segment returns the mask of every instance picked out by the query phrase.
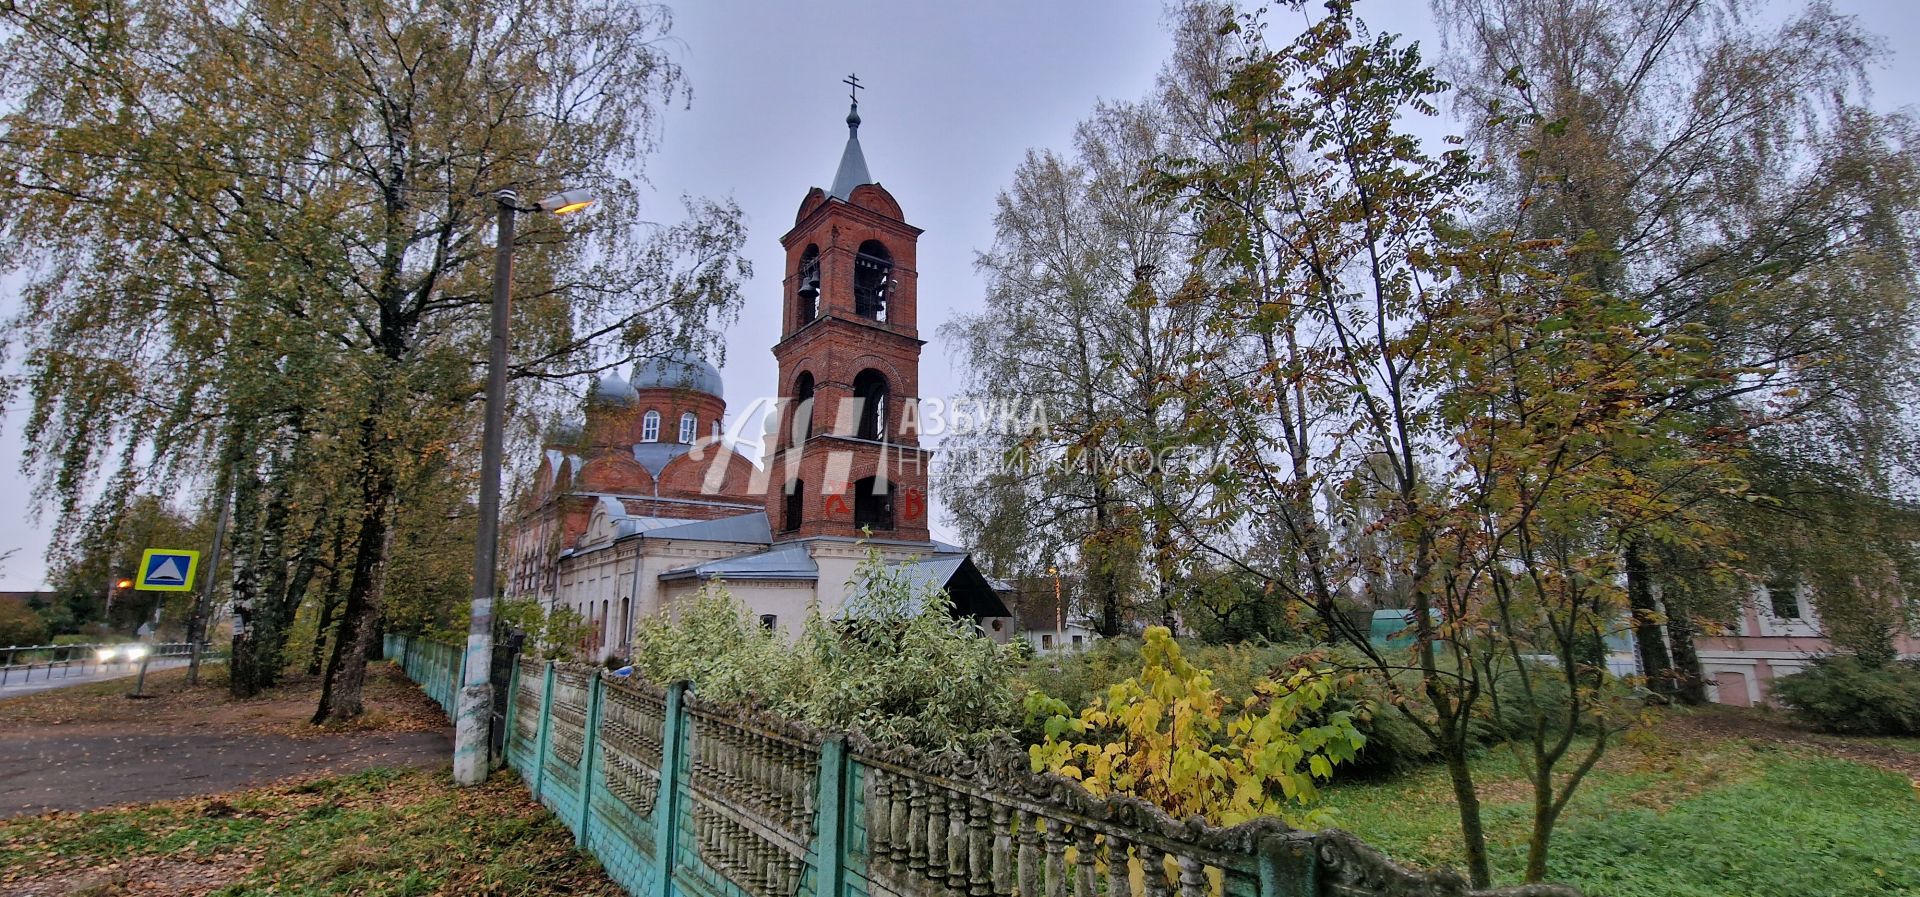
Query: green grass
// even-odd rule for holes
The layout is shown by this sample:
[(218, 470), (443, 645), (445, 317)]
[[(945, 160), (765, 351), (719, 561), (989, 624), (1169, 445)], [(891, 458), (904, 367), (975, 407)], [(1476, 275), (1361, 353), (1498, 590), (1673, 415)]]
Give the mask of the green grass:
[[(1731, 740), (1694, 745), (1649, 741), (1617, 748), (1584, 784), (1553, 836), (1549, 878), (1575, 885), (1592, 897), (1832, 897), (1863, 895), (1920, 895), (1920, 800), (1905, 777), (1875, 768), (1802, 750)], [(1329, 796), (1337, 822), (1398, 860), (1423, 865), (1459, 865), (1456, 807), (1443, 769), (1423, 769), (1387, 782), (1335, 786)], [(1512, 755), (1496, 748), (1476, 764), (1496, 877), (1503, 883), (1515, 882), (1524, 863), (1532, 796)]]
[[(55, 814), (0, 822), (0, 881), (81, 882), (102, 895), (164, 874), (164, 867), (198, 862), (229, 870), (213, 897), (268, 895), (422, 895), (430, 894), (619, 895), (591, 858), (573, 847), (570, 833), (550, 815), (530, 802), (517, 778), (508, 772), (477, 789), (455, 789), (444, 772), (376, 770), (312, 783), (83, 814)], [(119, 863), (121, 879), (94, 880), (108, 863)]]

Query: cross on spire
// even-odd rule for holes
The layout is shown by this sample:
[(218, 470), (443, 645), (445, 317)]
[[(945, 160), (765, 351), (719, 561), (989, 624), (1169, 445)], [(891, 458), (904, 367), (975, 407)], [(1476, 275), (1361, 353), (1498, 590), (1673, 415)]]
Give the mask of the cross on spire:
[(857, 105), (857, 91), (862, 88), (858, 78), (857, 74), (852, 74), (847, 78), (842, 81), (850, 86), (850, 100)]

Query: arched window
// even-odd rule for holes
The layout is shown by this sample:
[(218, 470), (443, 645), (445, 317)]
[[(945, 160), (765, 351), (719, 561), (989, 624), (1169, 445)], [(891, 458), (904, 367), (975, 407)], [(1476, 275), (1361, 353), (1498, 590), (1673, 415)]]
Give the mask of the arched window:
[(630, 598), (623, 597), (621, 605), (621, 625), (619, 630), (620, 644), (623, 654), (630, 646), (628, 641), (631, 631), (630, 608)]
[(855, 259), (855, 271), (854, 286), (856, 314), (879, 321), (886, 321), (886, 307), (892, 287), (892, 258), (884, 245), (874, 239), (861, 243)]
[(642, 424), (641, 441), (650, 443), (659, 441), (661, 421), (661, 416), (657, 410), (649, 410), (643, 415)]
[(802, 326), (818, 316), (818, 302), (821, 290), (818, 246), (810, 244), (804, 251), (801, 259), (797, 276), (798, 318), (795, 326)]
[(796, 380), (793, 409), (789, 424), (790, 444), (797, 447), (802, 444), (809, 438), (812, 424), (815, 389), (814, 379), (810, 373), (802, 372)]
[(805, 496), (805, 482), (797, 478), (789, 481), (784, 503), (783, 531), (792, 531), (799, 528), (802, 521)]
[(602, 600), (600, 610), (599, 647), (603, 648), (608, 646), (609, 626), (609, 601)]
[(853, 382), (853, 396), (857, 402), (858, 414), (858, 424), (855, 435), (859, 438), (874, 440), (886, 439), (888, 435), (887, 408), (889, 397), (889, 385), (884, 375), (873, 369), (866, 369), (856, 376)]
[(697, 436), (697, 417), (694, 412), (688, 411), (681, 415), (679, 427), (679, 442), (683, 444), (691, 444)]
[(890, 492), (882, 481), (869, 477), (857, 481), (854, 485), (854, 521), (856, 526), (863, 526), (878, 530), (889, 530), (893, 528), (893, 508)]

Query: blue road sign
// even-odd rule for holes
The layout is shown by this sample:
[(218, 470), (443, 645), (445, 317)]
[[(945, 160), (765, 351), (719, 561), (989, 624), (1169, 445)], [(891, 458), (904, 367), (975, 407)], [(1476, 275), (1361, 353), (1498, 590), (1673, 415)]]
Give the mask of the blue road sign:
[(192, 587), (199, 559), (199, 551), (168, 549), (147, 549), (143, 555), (140, 572), (134, 588), (142, 590), (171, 591), (189, 591)]

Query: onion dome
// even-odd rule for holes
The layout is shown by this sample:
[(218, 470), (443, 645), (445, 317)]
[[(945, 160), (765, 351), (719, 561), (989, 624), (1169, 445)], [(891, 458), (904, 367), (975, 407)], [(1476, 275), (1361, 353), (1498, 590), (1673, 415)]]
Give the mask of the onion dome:
[(630, 406), (637, 400), (638, 396), (634, 386), (614, 372), (609, 372), (596, 382), (589, 393), (588, 400), (589, 405), (606, 406)]
[(707, 394), (718, 398), (723, 397), (723, 384), (720, 372), (712, 365), (690, 353), (675, 352), (641, 361), (634, 369), (630, 388), (635, 391), (652, 389), (685, 390)]

